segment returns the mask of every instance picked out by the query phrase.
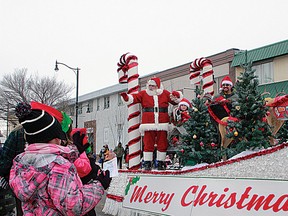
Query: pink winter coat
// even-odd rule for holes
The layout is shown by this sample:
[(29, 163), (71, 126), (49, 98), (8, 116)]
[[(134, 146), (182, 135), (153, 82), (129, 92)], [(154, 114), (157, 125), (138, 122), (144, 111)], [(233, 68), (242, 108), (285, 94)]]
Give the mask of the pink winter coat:
[(69, 148), (54, 144), (49, 144), (40, 143), (29, 145), (24, 152), (15, 157), (10, 173), (10, 178), (9, 183), (16, 196), (21, 200), (22, 204), (23, 213), (30, 216), (35, 215), (51, 215), (55, 216), (62, 215), (83, 215), (95, 207), (102, 197), (104, 190), (100, 182), (96, 181), (83, 185), (73, 163), (75, 159), (75, 152)]

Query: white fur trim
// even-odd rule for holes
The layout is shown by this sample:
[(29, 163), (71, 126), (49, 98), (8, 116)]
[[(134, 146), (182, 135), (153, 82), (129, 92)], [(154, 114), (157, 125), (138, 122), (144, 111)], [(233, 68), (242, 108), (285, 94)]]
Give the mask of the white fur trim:
[(166, 152), (163, 152), (157, 151), (157, 160), (160, 161), (165, 161), (166, 157)]
[(225, 80), (223, 82), (222, 80), (222, 85), (225, 84), (229, 84), (229, 85), (233, 86), (233, 83), (231, 81)]
[(149, 90), (148, 86), (146, 90), (145, 89), (146, 92), (149, 96), (160, 95), (163, 93), (163, 88), (157, 89), (153, 91), (151, 90)]
[(144, 161), (152, 161), (153, 159), (153, 152), (143, 152), (143, 157)]
[(184, 105), (188, 107), (189, 109), (190, 106), (187, 102), (181, 101), (178, 105), (179, 108), (181, 105)]
[[(154, 104), (154, 108), (159, 108), (158, 105), (159, 105), (158, 96), (156, 95), (153, 96)], [(159, 112), (154, 112), (154, 120), (155, 124), (159, 124)]]
[(144, 134), (145, 131), (150, 131), (154, 130), (159, 131), (168, 131), (169, 129), (169, 124), (167, 123), (160, 123), (158, 124), (153, 123), (149, 124), (141, 124), (139, 128), (140, 133), (143, 134)]

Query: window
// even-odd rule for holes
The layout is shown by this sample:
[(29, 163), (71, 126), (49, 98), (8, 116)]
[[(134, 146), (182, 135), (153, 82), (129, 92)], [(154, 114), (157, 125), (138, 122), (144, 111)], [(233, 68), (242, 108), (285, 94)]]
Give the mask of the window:
[(104, 137), (104, 143), (108, 143), (109, 137), (109, 128), (104, 128), (104, 134), (103, 139)]
[(121, 136), (123, 132), (123, 124), (118, 124), (117, 127), (117, 131), (118, 141), (122, 140), (121, 139)]
[(215, 83), (214, 92), (215, 90), (214, 95), (215, 95), (219, 93), (219, 90), (221, 86), (222, 79), (226, 76), (227, 76), (226, 74), (225, 76), (217, 77), (219, 78), (214, 78)]
[(78, 114), (82, 114), (82, 108), (83, 108), (82, 104), (79, 104), (78, 107)]
[(118, 106), (122, 106), (123, 104), (123, 102), (120, 94), (118, 94)]
[(253, 66), (253, 69), (256, 69), (255, 74), (257, 77), (258, 75), (259, 83), (259, 84), (263, 84), (270, 83), (274, 82), (274, 75), (273, 62), (269, 62), (269, 63), (260, 64), (260, 65)]
[(75, 108), (74, 107), (70, 107), (70, 115), (73, 116), (75, 115)]
[(100, 109), (100, 100), (101, 99), (97, 98), (96, 103), (96, 110), (99, 111)]
[(87, 109), (86, 112), (88, 113), (93, 112), (93, 101), (89, 101), (87, 105)]
[(109, 95), (108, 97), (104, 97), (104, 109), (108, 109), (110, 106), (110, 102)]

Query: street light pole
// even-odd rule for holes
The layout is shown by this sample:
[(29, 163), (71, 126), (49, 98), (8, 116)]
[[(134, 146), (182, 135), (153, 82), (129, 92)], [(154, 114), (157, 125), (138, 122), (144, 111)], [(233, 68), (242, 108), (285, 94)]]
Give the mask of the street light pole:
[(61, 65), (63, 65), (72, 70), (76, 76), (76, 95), (75, 110), (76, 114), (75, 115), (75, 128), (78, 128), (78, 98), (79, 82), (79, 72), (80, 68), (76, 67), (78, 68), (73, 68), (63, 63), (59, 62), (56, 60), (55, 70), (56, 72), (59, 71), (58, 67), (59, 63)]

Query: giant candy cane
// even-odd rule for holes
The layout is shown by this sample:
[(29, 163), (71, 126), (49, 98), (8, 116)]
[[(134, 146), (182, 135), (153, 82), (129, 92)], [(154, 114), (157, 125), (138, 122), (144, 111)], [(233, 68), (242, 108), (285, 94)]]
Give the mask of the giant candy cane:
[[(202, 58), (196, 59), (190, 64), (190, 80), (191, 84), (198, 85), (200, 84), (201, 76), (203, 81), (203, 86), (204, 94), (207, 93), (211, 93), (209, 94), (214, 95), (213, 84), (214, 84), (213, 75), (213, 66), (211, 60), (210, 60), (203, 57)], [(201, 75), (201, 71), (202, 69), (202, 73)]]
[[(141, 142), (141, 136), (139, 131), (140, 121), (140, 108), (139, 104), (133, 104), (133, 103), (128, 106), (128, 136), (129, 158), (129, 169), (139, 169), (140, 167)], [(138, 76), (139, 78), (138, 69), (138, 64), (136, 55), (132, 55), (129, 53), (125, 53), (127, 54), (122, 55), (118, 64), (118, 70), (117, 68), (118, 73), (119, 83), (128, 83), (128, 94), (138, 93), (139, 89), (139, 83)]]

